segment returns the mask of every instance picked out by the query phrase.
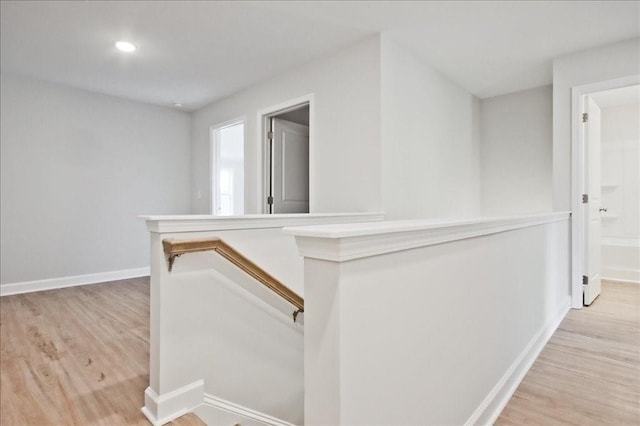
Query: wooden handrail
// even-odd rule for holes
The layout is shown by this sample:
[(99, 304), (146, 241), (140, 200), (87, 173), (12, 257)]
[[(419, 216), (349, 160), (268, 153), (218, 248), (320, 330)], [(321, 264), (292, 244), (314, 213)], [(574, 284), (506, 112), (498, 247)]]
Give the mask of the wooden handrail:
[(216, 252), (278, 295), (298, 309), (293, 314), (294, 323), (299, 313), (304, 312), (304, 302), (303, 298), (261, 268), (222, 240), (218, 238), (208, 238), (204, 239), (180, 240), (166, 239), (162, 241), (164, 252), (168, 258), (168, 268), (171, 272), (175, 258), (187, 253), (207, 251), (214, 251)]

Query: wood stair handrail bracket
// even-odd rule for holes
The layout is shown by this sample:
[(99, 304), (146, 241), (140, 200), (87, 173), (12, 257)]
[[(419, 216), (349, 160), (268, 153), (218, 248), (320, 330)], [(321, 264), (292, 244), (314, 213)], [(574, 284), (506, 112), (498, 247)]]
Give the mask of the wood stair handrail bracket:
[(162, 240), (164, 252), (167, 257), (168, 263), (168, 269), (171, 273), (175, 259), (183, 254), (187, 253), (207, 251), (215, 251), (240, 269), (255, 279), (285, 300), (293, 305), (297, 309), (293, 314), (293, 319), (296, 323), (297, 316), (304, 311), (304, 299), (229, 245), (219, 238), (207, 238), (205, 239), (181, 240), (166, 239)]

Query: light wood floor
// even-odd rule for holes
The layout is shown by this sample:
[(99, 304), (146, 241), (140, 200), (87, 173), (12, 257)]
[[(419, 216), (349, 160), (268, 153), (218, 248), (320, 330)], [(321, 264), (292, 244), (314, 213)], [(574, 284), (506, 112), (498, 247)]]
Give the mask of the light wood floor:
[(640, 285), (634, 284), (603, 282), (602, 292), (592, 305), (581, 310), (571, 310), (547, 344), (523, 381), (501, 414), (495, 425), (640, 425)]
[[(0, 425), (149, 425), (140, 410), (143, 404), (143, 392), (148, 384), (149, 330), (149, 278), (130, 280), (0, 298)], [(579, 311), (571, 310), (545, 348), (497, 421), (497, 425), (640, 425), (640, 285), (604, 283), (602, 294), (591, 307)], [(190, 414), (177, 420), (173, 424), (185, 426), (204, 424)]]
[[(0, 425), (150, 425), (140, 410), (144, 403), (143, 394), (149, 382), (149, 278), (122, 281), (4, 297), (0, 298)], [(203, 424), (194, 414), (177, 419), (173, 424), (186, 426)]]

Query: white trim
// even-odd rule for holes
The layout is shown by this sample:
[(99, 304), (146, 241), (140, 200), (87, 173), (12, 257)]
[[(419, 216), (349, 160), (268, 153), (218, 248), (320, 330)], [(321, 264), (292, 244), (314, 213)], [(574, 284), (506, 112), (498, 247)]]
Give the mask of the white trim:
[(486, 218), (461, 221), (439, 221), (417, 220), (391, 221), (351, 224), (327, 225), (292, 228), (284, 228), (284, 232), (295, 236), (300, 256), (339, 262), (459, 240), (540, 225), (553, 222), (568, 220), (570, 215), (567, 211), (534, 215), (498, 218)]
[(640, 270), (629, 269), (615, 268), (603, 268), (601, 276), (601, 280), (605, 280), (617, 282), (625, 282), (629, 283), (640, 284)]
[(147, 419), (155, 426), (160, 426), (170, 422), (192, 411), (204, 421), (208, 416), (204, 409), (212, 409), (242, 417), (235, 420), (249, 420), (272, 426), (295, 426), (293, 424), (258, 411), (204, 392), (204, 380), (199, 380), (159, 396), (150, 386), (145, 389), (145, 405), (141, 410)]
[(315, 168), (311, 160), (315, 146), (315, 93), (311, 93), (264, 108), (257, 111), (257, 164), (257, 189), (258, 205), (261, 212), (266, 213), (267, 181), (266, 177), (267, 167), (264, 146), (266, 130), (266, 116), (271, 115), (295, 106), (309, 103), (309, 211), (313, 212), (315, 208), (312, 195), (312, 190), (315, 174)]
[(174, 216), (138, 216), (146, 221), (147, 227), (150, 232), (163, 233), (214, 231), (240, 229), (276, 228), (290, 226), (299, 226), (319, 224), (384, 221), (384, 213), (327, 213), (305, 214), (281, 214), (273, 215), (267, 214), (235, 216), (190, 215)]
[[(246, 116), (242, 116), (233, 120), (228, 120), (224, 122), (210, 126), (209, 129), (209, 169), (210, 201), (209, 206), (211, 215), (215, 215), (216, 209), (216, 189), (213, 181), (214, 173), (214, 162), (217, 162), (217, 139), (215, 136), (215, 131), (238, 124), (243, 124), (243, 148), (245, 148), (247, 139), (246, 136)], [(246, 170), (245, 163), (242, 170)], [(245, 159), (243, 153), (243, 163)]]
[(150, 267), (142, 267), (133, 269), (105, 272), (90, 274), (49, 279), (4, 284), (0, 285), (0, 297), (5, 296), (26, 293), (69, 287), (121, 280), (146, 276), (150, 275)]
[(571, 301), (568, 296), (566, 301), (556, 315), (536, 333), (506, 372), (467, 421), (464, 425), (493, 425), (513, 395), (542, 350), (550, 338), (554, 333), (570, 309)]
[(584, 192), (584, 158), (582, 126), (581, 115), (584, 109), (583, 100), (584, 96), (591, 93), (628, 86), (640, 83), (640, 74), (621, 78), (572, 87), (571, 92), (571, 207), (573, 216), (571, 230), (571, 247), (572, 277), (571, 281), (572, 297), (572, 308), (581, 309), (583, 305), (582, 294), (582, 286), (584, 241), (583, 237), (584, 221), (584, 214), (581, 201), (581, 196)]
[[(260, 412), (209, 394), (205, 393), (202, 406), (230, 413), (242, 417), (241, 419), (237, 419), (238, 421), (245, 420), (250, 420), (262, 423), (263, 424), (273, 426), (294, 426), (293, 424)], [(199, 406), (196, 410), (201, 412), (200, 407)], [(202, 414), (201, 417), (205, 417)]]
[[(610, 282), (621, 283), (640, 284), (640, 278), (638, 279), (639, 280), (614, 278), (602, 276), (600, 280), (612, 281)], [(640, 271), (635, 271), (638, 275), (639, 278), (640, 276)]]
[(204, 399), (204, 380), (197, 381), (161, 395), (158, 395), (151, 387), (147, 387), (145, 391), (145, 405), (141, 410), (150, 422), (155, 426), (163, 425), (181, 416), (186, 414), (202, 403)]

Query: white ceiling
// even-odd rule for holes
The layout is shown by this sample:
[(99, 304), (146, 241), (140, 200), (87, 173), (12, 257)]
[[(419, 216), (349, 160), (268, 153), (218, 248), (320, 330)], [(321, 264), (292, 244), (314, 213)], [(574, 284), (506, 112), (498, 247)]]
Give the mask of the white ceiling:
[[(0, 63), (2, 72), (14, 73), (164, 106), (180, 101), (186, 110), (192, 110), (284, 71), (379, 32), (383, 32), (477, 96), (488, 97), (551, 83), (552, 58), (576, 51), (640, 36), (640, 2), (594, 1), (461, 1), (455, 2), (417, 1), (101, 1), (2, 1), (0, 15)], [(140, 47), (136, 53), (123, 56), (112, 44), (119, 39), (129, 39)]]

